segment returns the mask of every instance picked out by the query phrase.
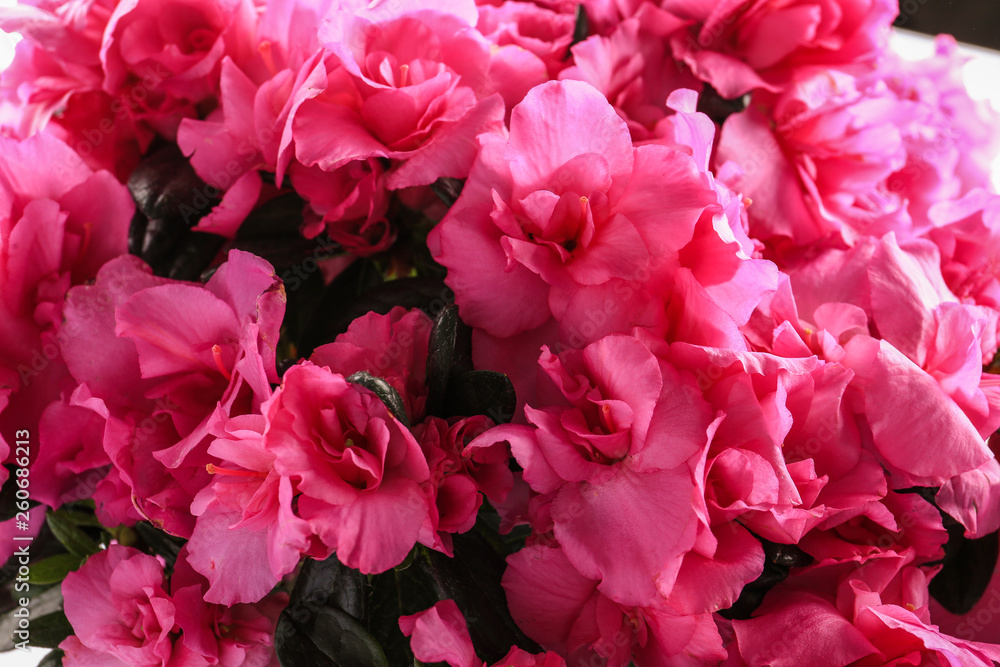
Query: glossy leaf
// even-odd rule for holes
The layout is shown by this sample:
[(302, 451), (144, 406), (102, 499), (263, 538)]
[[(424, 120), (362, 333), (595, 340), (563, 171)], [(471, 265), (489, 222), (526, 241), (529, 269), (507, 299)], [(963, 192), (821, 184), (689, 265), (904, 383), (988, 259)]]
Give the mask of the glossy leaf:
[(347, 381), (365, 387), (374, 393), (403, 425), (409, 427), (409, 420), (402, 400), (399, 394), (390, 384), (383, 379), (372, 375), (366, 371), (360, 371), (348, 376)]

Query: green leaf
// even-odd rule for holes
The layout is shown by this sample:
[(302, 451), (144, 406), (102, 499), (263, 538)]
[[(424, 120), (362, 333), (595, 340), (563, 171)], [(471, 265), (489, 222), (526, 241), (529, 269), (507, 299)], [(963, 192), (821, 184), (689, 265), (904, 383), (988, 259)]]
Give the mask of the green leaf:
[(142, 520), (135, 525), (135, 529), (139, 536), (150, 550), (155, 554), (163, 557), (169, 567), (172, 567), (183, 545), (184, 541), (169, 534), (157, 528), (150, 523)]
[(365, 387), (375, 394), (404, 426), (409, 427), (409, 420), (402, 400), (399, 394), (388, 382), (365, 371), (359, 371), (349, 376), (346, 381)]
[[(587, 39), (590, 32), (589, 19), (587, 15), (586, 10), (583, 4), (578, 4), (575, 11), (575, 23), (570, 49), (576, 44)], [(568, 51), (566, 57), (569, 57), (571, 51)]]
[(397, 568), (371, 577), (370, 612), (369, 630), (382, 647), (391, 665), (405, 665), (413, 660), (409, 639), (403, 635), (398, 626), (398, 617), (405, 615), (410, 615), (426, 610), (439, 601), (436, 586), (428, 571), (423, 547), (418, 547), (412, 552), (414, 564), (403, 571)]
[(66, 638), (75, 633), (64, 612), (59, 611), (37, 618), (32, 618), (30, 622), (30, 638), (28, 642), (30, 646), (55, 649)]
[(964, 528), (957, 521), (944, 522), (950, 537), (945, 547), (945, 556), (942, 568), (930, 583), (929, 592), (943, 607), (953, 614), (962, 615), (970, 612), (983, 595), (988, 586), (997, 561), (1000, 548), (1000, 532), (995, 532), (978, 539), (970, 539), (964, 536)]
[(457, 306), (449, 305), (441, 310), (435, 319), (430, 336), (426, 370), (428, 393), (426, 408), (427, 414), (440, 416), (445, 402), (447, 386), (454, 362), (459, 320)]
[(369, 586), (367, 578), (358, 571), (341, 564), (334, 554), (322, 561), (309, 559), (302, 565), (290, 598), (289, 608), (293, 609), (293, 616), (298, 619), (303, 613), (298, 609), (313, 610), (327, 606), (334, 606), (346, 612), (363, 623), (367, 623)]
[(516, 394), (510, 379), (503, 373), (486, 370), (476, 370), (452, 375), (449, 381), (444, 410), (447, 416), (459, 416), (486, 415), (497, 423), (508, 423), (512, 418), (516, 408)]
[(71, 554), (75, 554), (81, 558), (96, 553), (100, 546), (69, 518), (63, 510), (47, 513), (46, 520), (48, 525), (53, 534)]
[(275, 633), (275, 646), (280, 663), (284, 667), (390, 667), (385, 654), (372, 636), (358, 621), (345, 611), (329, 607), (323, 607), (303, 622), (296, 620), (289, 609), (284, 610), (279, 617)]
[(500, 582), (506, 567), (504, 559), (478, 534), (470, 532), (453, 536), (454, 559), (433, 550), (426, 550), (428, 566), (437, 588), (440, 599), (453, 599), (465, 617), (477, 654), (490, 665), (502, 659), (513, 645), (537, 654), (543, 650), (519, 629), (507, 609), (506, 596)]
[(84, 509), (78, 509), (65, 506), (59, 509), (71, 522), (78, 526), (84, 526), (100, 528), (105, 528), (92, 510), (88, 511)]
[(64, 652), (58, 648), (49, 653), (39, 662), (38, 667), (62, 667), (63, 663)]
[(67, 574), (78, 569), (82, 561), (80, 556), (69, 553), (61, 553), (31, 564), (30, 568), (29, 583), (42, 585), (59, 583), (65, 578)]
[(460, 195), (464, 185), (464, 180), (446, 177), (441, 177), (430, 186), (432, 190), (446, 205), (450, 207), (456, 202)]

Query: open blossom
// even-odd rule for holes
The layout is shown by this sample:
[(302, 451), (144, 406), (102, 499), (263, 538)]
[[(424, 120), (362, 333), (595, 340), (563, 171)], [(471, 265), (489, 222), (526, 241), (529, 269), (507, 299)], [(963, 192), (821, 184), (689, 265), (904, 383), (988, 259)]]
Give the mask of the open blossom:
[[(198, 116), (194, 105), (215, 95), (218, 88), (219, 67), (226, 54), (241, 61), (247, 57), (249, 50), (248, 38), (255, 26), (254, 6), (249, 0), (196, 2), (192, 0), (167, 0), (157, 1), (123, 0), (117, 4), (108, 22), (100, 52), (104, 73), (103, 90), (114, 97), (128, 89), (147, 86), (139, 100), (142, 108), (132, 116), (146, 122), (162, 135), (174, 138), (181, 118)], [(158, 83), (150, 88), (144, 81), (155, 74)]]
[(209, 462), (206, 439), (219, 409), (224, 416), (253, 412), (270, 394), (269, 382), (276, 381), (275, 349), (285, 304), (283, 287), (268, 263), (247, 253), (236, 250), (205, 285), (156, 278), (140, 260), (127, 255), (103, 266), (94, 285), (77, 287), (68, 297), (62, 351), (74, 379), (81, 387), (78, 401), (104, 418), (103, 446), (113, 465), (112, 473), (97, 489), (98, 504), (116, 522), (135, 521), (135, 511), (172, 533), (189, 536), (194, 523), (189, 511), (191, 499), (210, 479), (203, 467)]
[(889, 26), (899, 9), (891, 0), (834, 1), (798, 0), (781, 3), (753, 0), (734, 2), (664, 0), (660, 7), (688, 24), (671, 38), (671, 48), (691, 69), (697, 77), (713, 86), (723, 97), (734, 98), (758, 88), (775, 91), (783, 89), (798, 69), (811, 66), (834, 66), (875, 60), (887, 40)]
[(109, 667), (137, 666), (190, 667), (276, 667), (278, 662), (271, 642), (277, 614), (285, 602), (284, 595), (274, 596), (257, 606), (239, 605), (229, 608), (207, 603), (202, 599), (204, 580), (188, 567), (182, 551), (169, 583), (161, 560), (132, 548), (115, 544), (89, 558), (79, 570), (68, 575), (62, 585), (65, 613), (76, 633), (59, 644), (65, 652), (64, 663), (69, 667), (81, 667), (100, 664)]
[(219, 422), (208, 452), (223, 462), (208, 468), (217, 478), (196, 497), (193, 511), (199, 515), (191, 541), (192, 566), (207, 577), (212, 585), (208, 599), (225, 603), (257, 600), (296, 565), (302, 553), (323, 558), (335, 551), (340, 562), (366, 573), (379, 573), (399, 564), (416, 542), (434, 501), (428, 464), (417, 440), (389, 411), (373, 392), (346, 381), (345, 376), (306, 361), (287, 370), (277, 391), (260, 407), (262, 413)]
[[(100, 52), (104, 30), (116, 4), (115, 0), (64, 2), (60, 0), (37, 0), (0, 9), (0, 30), (21, 35), (16, 57), (0, 78), (0, 106), (6, 106), (12, 113), (0, 120), (5, 132), (22, 139), (44, 130), (68, 143), (91, 168), (108, 170), (124, 182), (138, 162), (142, 150), (151, 138), (149, 131), (134, 127), (128, 120), (132, 109), (139, 105), (131, 89), (114, 98), (103, 91), (104, 73), (101, 66)], [(153, 87), (159, 80), (159, 72), (151, 72), (144, 78), (143, 85)]]
[[(695, 489), (695, 462), (708, 445), (713, 416), (690, 379), (661, 363), (641, 341), (628, 336), (609, 336), (580, 351), (570, 350), (557, 357), (545, 348), (539, 363), (561, 397), (551, 405), (524, 408), (530, 426), (510, 425), (497, 427), (482, 437), (495, 441), (506, 440), (524, 472), (524, 480), (539, 494), (555, 494), (550, 505), (552, 528), (568, 559), (584, 575), (599, 581), (598, 589), (610, 599), (628, 605), (645, 605), (658, 596), (670, 595), (685, 555), (694, 545), (698, 519), (691, 497)], [(668, 515), (661, 510), (667, 506), (674, 508)]]
[(466, 532), (475, 524), (484, 496), (496, 504), (504, 501), (514, 482), (512, 473), (508, 467), (509, 451), (502, 443), (484, 441), (477, 438), (494, 426), (493, 421), (481, 414), (467, 418), (446, 420), (432, 417), (412, 429), (427, 460), (431, 475), (431, 483), (435, 502), (422, 527), (419, 542), (450, 555), (452, 551), (452, 534)]
[[(578, 572), (567, 558), (564, 549), (539, 544), (528, 546), (510, 557), (503, 581), (511, 614), (527, 635), (549, 650), (567, 656), (570, 665), (602, 664), (608, 667), (626, 667), (634, 661), (640, 665), (665, 665), (716, 664), (725, 657), (723, 642), (712, 614), (705, 609), (684, 613), (662, 599), (651, 600), (647, 605), (636, 606), (617, 603), (599, 591), (597, 581)], [(693, 594), (689, 602), (705, 597), (696, 590), (716, 590), (715, 582), (709, 578), (715, 572), (708, 572), (688, 590)], [(746, 544), (733, 545), (738, 553)]]
[(535, 353), (542, 344), (581, 347), (611, 333), (626, 333), (639, 326), (666, 338), (704, 344), (746, 347), (739, 330), (762, 297), (774, 289), (778, 271), (770, 262), (754, 257), (754, 243), (746, 236), (742, 199), (714, 179), (707, 168), (715, 129), (708, 117), (695, 111), (695, 92), (676, 90), (666, 102), (675, 113), (657, 124), (658, 137), (635, 148), (627, 124), (592, 85), (568, 79), (536, 87), (512, 112), (509, 138), (482, 134), (478, 159), (458, 201), (427, 239), (434, 258), (448, 268), (447, 284), (453, 288), (462, 319), (474, 328), (474, 360), (482, 367), (500, 369), (512, 378), (520, 400), (532, 400), (537, 390), (532, 369), (515, 360)]
[(749, 109), (732, 116), (724, 124), (716, 164), (732, 160), (745, 172), (737, 185), (755, 202), (749, 211), (752, 232), (770, 245), (784, 261), (792, 263), (808, 243), (840, 247), (853, 244), (862, 236), (879, 237), (893, 230), (901, 239), (933, 233), (930, 208), (983, 186), (988, 163), (995, 157), (1000, 136), (989, 124), (990, 113), (970, 99), (967, 92), (954, 81), (962, 63), (946, 41), (938, 41), (939, 55), (915, 65), (893, 60), (877, 71), (804, 70), (779, 96), (758, 95)]
[[(537, 86), (513, 112), (509, 141), (498, 135), (479, 136), (480, 155), (459, 200), (428, 240), (434, 257), (449, 269), (447, 282), (455, 291), (463, 321), (494, 336), (507, 337), (539, 327), (554, 317), (565, 327), (580, 326), (580, 312), (587, 308), (648, 279), (658, 261), (668, 261), (691, 238), (697, 217), (716, 200), (689, 155), (655, 146), (633, 149), (627, 127), (597, 90), (582, 82), (564, 81)], [(612, 320), (637, 323), (637, 306), (625, 301)]]
[[(0, 137), (0, 356), (0, 391), (4, 405), (0, 418), (8, 438), (27, 424), (40, 424), (52, 403), (73, 391), (60, 348), (63, 335), (64, 300), (70, 287), (94, 279), (101, 265), (126, 252), (126, 236), (134, 205), (126, 189), (108, 171), (93, 171), (70, 147), (51, 135), (38, 134), (21, 141)], [(39, 499), (59, 496), (60, 481), (47, 477), (38, 478)], [(76, 435), (63, 430), (67, 440)], [(38, 458), (38, 451), (32, 451), (32, 462)]]
[(933, 573), (915, 565), (913, 551), (887, 551), (870, 559), (818, 564), (771, 590), (752, 619), (732, 621), (736, 639), (730, 647), (730, 660), (724, 664), (740, 667), (792, 667), (805, 664), (857, 665), (861, 667), (890, 664), (939, 664), (989, 667), (1000, 657), (997, 647), (946, 635), (931, 623), (928, 610), (927, 582)]
[(618, 24), (609, 36), (594, 35), (572, 47), (573, 65), (560, 72), (560, 78), (586, 81), (602, 92), (627, 123), (634, 141), (647, 140), (654, 131), (656, 124), (671, 113), (665, 101), (676, 89), (700, 89), (699, 81), (685, 69), (676, 67), (672, 54), (663, 34), (656, 31), (659, 25), (643, 25), (641, 17), (632, 17)]
[(321, 541), (336, 552), (340, 561), (367, 573), (380, 572), (401, 562), (416, 540), (421, 523), (428, 512), (430, 499), (420, 484), (429, 478), (427, 463), (416, 440), (373, 393), (348, 383), (342, 376), (305, 362), (285, 372), (282, 386), (263, 410), (268, 422), (264, 445), (275, 457), (274, 466), (278, 474), (295, 482), (298, 515), (308, 522)]
[(427, 396), (426, 371), (429, 339), (433, 323), (425, 313), (418, 309), (408, 310), (397, 306), (384, 315), (371, 312), (354, 320), (345, 332), (337, 336), (336, 341), (316, 347), (310, 359), (315, 365), (328, 367), (335, 372), (346, 376), (363, 371), (386, 380), (399, 394), (411, 422), (417, 423), (423, 420)]
[(474, 137), (481, 132), (501, 130), (504, 103), (487, 76), (490, 58), (488, 42), (474, 30), (477, 15), (474, 3), (470, 0), (444, 8), (399, 5), (371, 6), (354, 1), (354, 12), (338, 6), (331, 11), (320, 35), (328, 51), (306, 78), (309, 84), (293, 93), (296, 101), (289, 118), (297, 161), (329, 172), (350, 162), (378, 157), (390, 160), (385, 186), (392, 189), (429, 184), (441, 177), (465, 178), (474, 157)]

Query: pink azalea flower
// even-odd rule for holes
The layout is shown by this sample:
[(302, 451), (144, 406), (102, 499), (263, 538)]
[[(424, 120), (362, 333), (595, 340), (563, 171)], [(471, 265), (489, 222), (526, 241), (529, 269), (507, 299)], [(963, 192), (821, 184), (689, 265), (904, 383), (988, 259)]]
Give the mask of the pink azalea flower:
[(229, 667), (278, 667), (272, 643), (272, 636), (277, 615), (286, 602), (284, 595), (275, 596), (255, 608), (244, 604), (229, 608), (205, 603), (201, 596), (203, 580), (186, 566), (183, 551), (168, 585), (162, 561), (131, 548), (115, 544), (89, 558), (79, 570), (68, 575), (62, 584), (65, 612), (76, 633), (59, 644), (65, 652), (64, 662), (67, 666), (84, 667), (88, 665), (198, 667), (213, 665)]
[[(97, 491), (112, 512), (121, 489), (134, 498), (137, 510), (172, 533), (189, 536), (194, 522), (188, 510), (192, 497), (210, 480), (203, 467), (209, 462), (206, 439), (220, 409), (223, 416), (254, 412), (270, 394), (270, 382), (277, 381), (274, 352), (285, 303), (282, 285), (266, 262), (249, 254), (234, 250), (205, 286), (154, 277), (143, 263), (132, 257), (123, 257), (102, 267), (94, 286), (79, 287), (69, 294), (62, 351), (75, 380), (97, 399), (105, 418), (104, 447), (123, 486), (109, 478)], [(131, 511), (111, 523), (135, 520)]]
[(671, 47), (699, 78), (713, 86), (724, 98), (734, 98), (758, 88), (775, 91), (783, 89), (799, 68), (820, 65), (827, 66), (874, 61), (885, 46), (890, 24), (898, 10), (896, 3), (886, 0), (840, 1), (821, 3), (810, 0), (797, 0), (779, 5), (759, 0), (747, 2), (731, 2), (664, 0), (660, 7), (689, 23), (688, 27), (672, 36)]
[[(531, 426), (507, 425), (490, 430), (483, 439), (509, 442), (513, 454), (524, 470), (524, 479), (537, 493), (555, 494), (550, 505), (554, 534), (574, 567), (589, 578), (599, 581), (598, 589), (609, 598), (624, 605), (645, 605), (658, 596), (669, 596), (686, 554), (694, 545), (699, 520), (692, 499), (696, 487), (694, 467), (708, 445), (713, 428), (711, 412), (691, 380), (660, 360), (638, 339), (612, 335), (580, 351), (569, 350), (557, 357), (544, 348), (539, 364), (554, 384), (560, 399), (539, 410), (527, 405), (524, 413)], [(674, 508), (669, 514), (661, 511), (667, 506)]]
[(426, 369), (429, 339), (433, 323), (427, 315), (418, 309), (408, 310), (397, 306), (384, 315), (371, 312), (354, 320), (346, 331), (333, 342), (317, 347), (310, 358), (315, 365), (328, 367), (333, 371), (346, 377), (356, 372), (365, 371), (386, 381), (399, 393), (411, 422), (417, 423), (423, 420), (426, 400)]
[[(1000, 311), (1000, 281), (995, 273), (1000, 256), (1000, 196), (977, 187), (958, 200), (939, 202), (930, 208), (929, 215), (935, 226), (926, 236), (938, 246), (941, 257), (941, 273), (951, 292), (963, 302), (985, 306), (995, 311)], [(984, 332), (984, 342), (989, 340), (992, 348), (993, 342), (989, 332)]]
[[(129, 88), (142, 85), (145, 94), (139, 100), (144, 109), (136, 115), (166, 137), (175, 138), (178, 124), (183, 117), (198, 117), (194, 105), (214, 96), (218, 89), (219, 66), (226, 55), (241, 61), (249, 57), (250, 47), (247, 39), (255, 27), (254, 5), (249, 0), (196, 2), (189, 0), (166, 0), (155, 2), (124, 0), (117, 4), (105, 30), (100, 55), (105, 75), (103, 90), (114, 97)], [(156, 85), (147, 85), (151, 78), (156, 78)]]
[[(711, 613), (681, 613), (660, 597), (642, 606), (621, 605), (599, 592), (597, 581), (579, 573), (567, 558), (564, 549), (533, 544), (510, 556), (503, 581), (511, 614), (526, 634), (549, 650), (567, 656), (570, 665), (602, 664), (611, 667), (626, 667), (634, 659), (636, 664), (665, 665), (716, 664), (725, 657), (722, 640)], [(716, 582), (708, 576), (699, 579), (696, 585), (713, 588)]]
[(0, 123), (15, 137), (24, 139), (43, 129), (68, 143), (92, 169), (111, 171), (124, 183), (140, 159), (140, 143), (145, 147), (151, 137), (149, 130), (135, 127), (129, 121), (130, 109), (139, 106), (129, 90), (118, 97), (108, 96), (102, 89), (104, 76), (99, 58), (102, 36), (115, 5), (114, 0), (82, 2), (63, 2), (59, 0), (40, 0), (0, 9), (0, 29), (21, 35), (24, 39), (17, 45), (17, 56), (0, 80), (0, 106), (6, 105), (14, 113)]
[[(429, 663), (445, 662), (451, 667), (487, 667), (486, 663), (480, 660), (475, 652), (464, 617), (453, 600), (442, 600), (425, 611), (399, 618), (399, 626), (404, 635), (411, 638), (411, 649), (418, 660)], [(547, 653), (539, 655), (530, 654), (514, 646), (508, 654), (493, 667), (566, 667), (566, 661), (556, 653)]]
[[(567, 81), (537, 86), (513, 112), (509, 141), (495, 135), (480, 136), (480, 155), (460, 198), (428, 239), (433, 256), (450, 270), (447, 281), (454, 290), (464, 321), (494, 336), (509, 337), (538, 327), (554, 316), (565, 327), (581, 327), (581, 313), (617, 294), (634, 292), (661, 262), (668, 262), (692, 236), (695, 221), (716, 198), (701, 179), (690, 156), (661, 147), (633, 149), (627, 127), (597, 90), (580, 82)], [(606, 319), (635, 322), (637, 306), (626, 301)], [(603, 322), (588, 327), (585, 336), (592, 339), (594, 329), (618, 328)], [(656, 192), (670, 182), (670, 194)], [(496, 306), (517, 303), (517, 309)]]
[(676, 67), (672, 54), (662, 32), (654, 31), (662, 26), (645, 24), (636, 16), (619, 23), (609, 37), (594, 35), (572, 47), (574, 65), (562, 71), (559, 78), (586, 81), (602, 92), (620, 115), (627, 121), (633, 140), (640, 141), (650, 138), (656, 124), (671, 113), (665, 102), (672, 92), (679, 89), (699, 89), (701, 83), (685, 69)]
[(508, 0), (497, 5), (480, 5), (478, 9), (479, 18), (476, 27), (488, 40), (501, 47), (515, 46), (534, 55), (543, 65), (544, 78), (536, 83), (556, 77), (566, 64), (575, 24), (574, 15), (567, 13), (562, 13), (528, 2)]
[(778, 543), (795, 544), (813, 528), (852, 515), (857, 507), (880, 500), (887, 493), (884, 473), (873, 455), (864, 450), (859, 434), (850, 423), (844, 394), (853, 374), (838, 364), (823, 363), (815, 358), (785, 359), (767, 354), (700, 347), (675, 342), (665, 356), (675, 366), (693, 373), (702, 394), (723, 417), (718, 426), (705, 462), (705, 480), (701, 488), (707, 515), (716, 535), (726, 532), (727, 521), (737, 521), (762, 537)]
[[(73, 389), (60, 349), (63, 333), (64, 300), (70, 287), (93, 279), (102, 264), (126, 252), (127, 229), (135, 207), (127, 190), (108, 171), (93, 172), (69, 147), (51, 135), (39, 134), (21, 141), (0, 137), (0, 284), (3, 288), (0, 298), (0, 383), (4, 406), (0, 420), (9, 437), (29, 424), (39, 424), (49, 404), (71, 393)], [(38, 480), (39, 497), (59, 496), (61, 482), (44, 476)], [(32, 451), (33, 463), (45, 448), (44, 444)], [(64, 430), (65, 437), (72, 440), (73, 434)]]
[(429, 416), (425, 422), (414, 427), (413, 431), (426, 457), (430, 469), (435, 505), (424, 522), (419, 540), (423, 544), (452, 556), (451, 534), (466, 532), (474, 526), (484, 495), (494, 502), (503, 502), (513, 485), (513, 477), (508, 467), (509, 451), (499, 443), (493, 443), (480, 447), (476, 439), (495, 425), (490, 419), (482, 415), (461, 419), (445, 420)]
[(387, 250), (396, 239), (397, 231), (387, 218), (389, 194), (384, 181), (384, 169), (376, 158), (351, 162), (333, 171), (324, 171), (315, 166), (307, 168), (296, 162), (291, 163), (289, 173), (292, 185), (298, 194), (308, 201), (307, 218), (303, 232), (309, 238), (325, 230), (331, 238), (345, 249), (359, 256), (369, 256)]
[(923, 569), (913, 566), (913, 551), (898, 553), (888, 551), (872, 559), (818, 564), (771, 590), (752, 619), (732, 621), (736, 641), (730, 646), (732, 665), (787, 667), (806, 664), (875, 665), (935, 662), (955, 666), (990, 666), (1000, 655), (996, 646), (969, 641), (943, 634), (930, 621), (928, 612), (927, 575)]
[(297, 495), (297, 513), (325, 545), (336, 552), (340, 562), (366, 573), (381, 572), (400, 563), (416, 542), (420, 527), (433, 502), (423, 485), (430, 477), (427, 463), (414, 436), (393, 417), (373, 393), (349, 383), (340, 375), (307, 362), (287, 370), (282, 385), (263, 409), (267, 422), (264, 447), (274, 455), (274, 470), (283, 478), (293, 481)]
[(879, 237), (892, 230), (901, 239), (927, 234), (934, 227), (928, 211), (936, 203), (956, 198), (984, 184), (989, 162), (997, 153), (1000, 134), (987, 121), (991, 116), (969, 98), (959, 80), (962, 62), (944, 39), (938, 43), (939, 55), (917, 64), (892, 61), (875, 71), (804, 70), (780, 96), (758, 95), (750, 108), (727, 119), (720, 140), (717, 164), (732, 160), (745, 171), (736, 184), (755, 202), (749, 210), (751, 229), (790, 263), (796, 261), (796, 249), (818, 242), (837, 247), (854, 244), (863, 235)]
[(444, 9), (409, 4), (374, 6), (355, 1), (352, 12), (341, 6), (332, 10), (320, 34), (331, 54), (318, 63), (307, 79), (316, 82), (293, 93), (299, 102), (289, 120), (295, 144), (295, 155), (302, 164), (331, 171), (350, 162), (377, 157), (392, 160), (385, 182), (389, 189), (427, 185), (442, 177), (465, 177), (474, 157), (473, 138), (482, 131), (500, 131), (504, 104), (487, 76), (490, 58), (488, 42), (473, 29), (477, 19), (476, 6), (469, 0)]

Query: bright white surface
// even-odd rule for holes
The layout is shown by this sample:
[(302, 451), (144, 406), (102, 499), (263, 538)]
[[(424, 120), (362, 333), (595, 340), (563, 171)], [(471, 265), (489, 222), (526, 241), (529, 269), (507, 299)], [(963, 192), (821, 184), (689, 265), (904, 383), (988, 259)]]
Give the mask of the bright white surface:
[(5, 667), (36, 667), (43, 657), (49, 653), (50, 649), (44, 649), (32, 648), (27, 651), (16, 650), (4, 653), (0, 653), (0, 663)]
[[(965, 44), (960, 44), (960, 51), (972, 59), (966, 64), (963, 72), (965, 83), (971, 97), (978, 100), (988, 99), (995, 110), (1000, 111), (1000, 52), (990, 50)], [(895, 30), (892, 36), (890, 46), (906, 60), (919, 60), (932, 56), (934, 52), (933, 39), (927, 36), (909, 31)], [(993, 164), (992, 179), (995, 190), (1000, 191), (1000, 157)]]
[[(10, 34), (0, 31), (0, 72), (9, 66), (14, 54), (14, 46), (20, 38), (17, 34)], [(7, 7), (16, 5), (16, 0), (0, 0), (0, 7)]]

